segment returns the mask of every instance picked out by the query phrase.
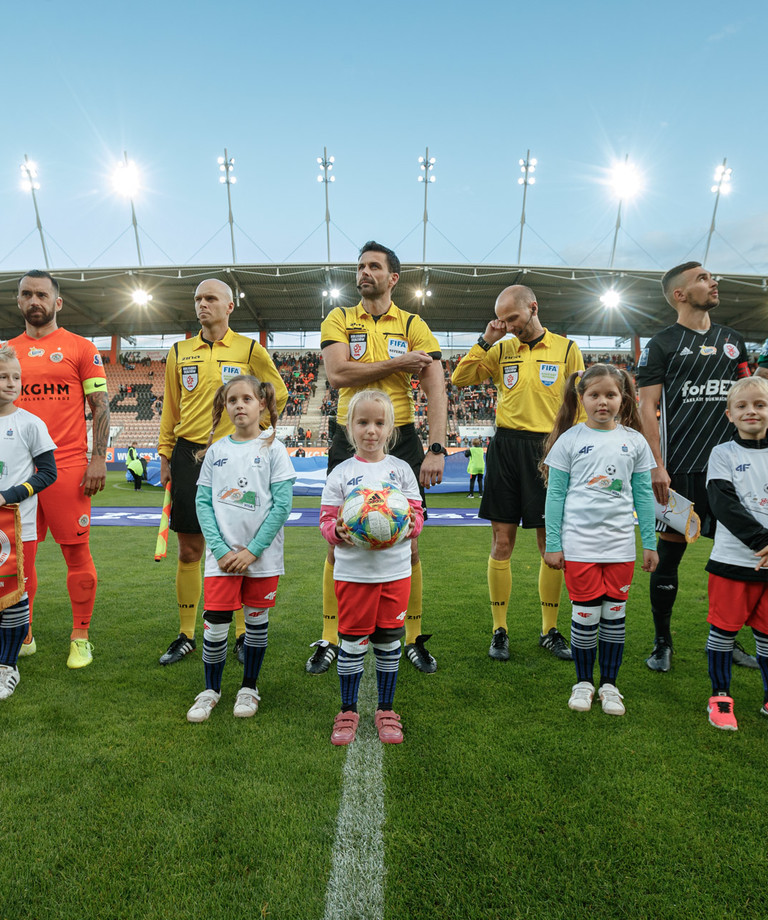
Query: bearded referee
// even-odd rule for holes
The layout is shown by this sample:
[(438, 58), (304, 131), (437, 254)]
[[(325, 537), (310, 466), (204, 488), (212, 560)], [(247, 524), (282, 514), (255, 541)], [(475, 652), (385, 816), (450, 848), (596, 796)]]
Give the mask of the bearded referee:
[[(665, 506), (670, 488), (692, 501), (701, 520), (701, 534), (713, 538), (716, 522), (709, 508), (706, 486), (706, 468), (712, 448), (730, 439), (730, 425), (725, 414), (727, 394), (733, 381), (750, 375), (744, 341), (735, 330), (711, 322), (710, 311), (719, 305), (718, 281), (697, 261), (680, 264), (664, 274), (661, 283), (664, 298), (677, 314), (677, 321), (652, 337), (638, 361), (639, 406), (645, 435), (657, 465), (651, 472), (655, 500)], [(655, 630), (654, 648), (645, 663), (652, 671), (669, 672), (673, 650), (671, 619), (678, 588), (678, 570), (687, 546), (685, 537), (657, 523), (659, 564), (650, 578), (650, 598)], [(735, 663), (757, 668), (757, 661), (739, 648), (734, 650)]]
[[(488, 582), (494, 633), (488, 655), (497, 660), (509, 660), (507, 612), (511, 590), (511, 557), (519, 525), (536, 529), (537, 545), (542, 558), (546, 547), (544, 516), (546, 489), (537, 469), (544, 440), (551, 430), (560, 405), (565, 381), (571, 373), (585, 368), (579, 347), (570, 339), (550, 332), (542, 326), (535, 294), (528, 286), (512, 285), (501, 292), (495, 303), (495, 317), (454, 370), (451, 383), (459, 387), (480, 384), (490, 377), (497, 388), (496, 431), (487, 452), (485, 484), (478, 517), (492, 521), (492, 543), (488, 567)], [(546, 567), (542, 559), (538, 578), (543, 623), (538, 643), (558, 659), (571, 660), (571, 651), (557, 627), (563, 572)]]

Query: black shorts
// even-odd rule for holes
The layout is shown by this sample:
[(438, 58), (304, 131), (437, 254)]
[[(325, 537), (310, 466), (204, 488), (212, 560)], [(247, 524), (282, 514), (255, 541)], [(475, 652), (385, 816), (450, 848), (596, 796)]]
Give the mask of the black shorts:
[(545, 434), (498, 428), (487, 449), (484, 490), (477, 517), (495, 522), (517, 525), (521, 524), (523, 528), (539, 528), (545, 526), (545, 516), (546, 487), (537, 467), (542, 457)]
[(178, 533), (202, 534), (196, 511), (195, 502), (198, 478), (202, 464), (194, 457), (198, 451), (204, 448), (205, 444), (199, 444), (179, 438), (174, 447), (170, 461), (171, 487), (171, 500), (170, 529)]
[[(396, 428), (397, 437), (389, 452), (395, 457), (404, 461), (411, 467), (418, 483), (421, 466), (424, 458), (424, 450), (413, 423)], [(328, 453), (328, 473), (342, 462), (354, 456), (354, 449), (347, 436), (347, 429), (342, 426), (337, 426)], [(427, 516), (425, 491), (419, 482), (425, 521)]]
[[(711, 511), (709, 505), (706, 484), (706, 473), (702, 472), (680, 473), (671, 474), (670, 488), (694, 503), (694, 509), (701, 521), (701, 535), (713, 539), (715, 534), (716, 520)], [(661, 533), (666, 532), (677, 533), (664, 523), (657, 521), (656, 530)]]

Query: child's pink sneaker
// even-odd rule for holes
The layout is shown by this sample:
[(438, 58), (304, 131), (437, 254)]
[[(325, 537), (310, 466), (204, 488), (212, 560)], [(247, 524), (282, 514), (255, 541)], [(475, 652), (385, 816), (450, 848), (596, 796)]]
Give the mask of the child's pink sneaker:
[(397, 744), (403, 742), (403, 732), (400, 723), (400, 715), (391, 710), (377, 710), (375, 717), (375, 723), (378, 733), (380, 741), (387, 744)]
[(738, 730), (738, 724), (733, 712), (734, 700), (729, 696), (721, 694), (710, 697), (708, 703), (707, 709), (709, 716), (709, 723), (719, 729), (733, 731)]
[(359, 720), (359, 714), (351, 711), (345, 712), (342, 711), (337, 714), (334, 720), (334, 725), (331, 737), (331, 743), (338, 746), (347, 745), (355, 740), (357, 728)]

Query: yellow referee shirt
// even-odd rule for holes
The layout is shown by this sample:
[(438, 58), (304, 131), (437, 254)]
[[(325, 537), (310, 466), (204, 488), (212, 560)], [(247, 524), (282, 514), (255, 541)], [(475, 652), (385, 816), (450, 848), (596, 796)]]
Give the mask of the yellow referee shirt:
[[(389, 360), (409, 351), (424, 351), (437, 360), (441, 357), (439, 344), (424, 320), (417, 315), (401, 310), (393, 302), (386, 314), (375, 317), (365, 311), (361, 303), (352, 308), (334, 308), (321, 324), (321, 348), (336, 343), (348, 344), (350, 360), (368, 363)], [(382, 390), (390, 397), (394, 407), (395, 425), (400, 426), (414, 422), (413, 391), (411, 385), (412, 373), (399, 371), (374, 383), (358, 387), (344, 387), (340, 389), (337, 420), (340, 425), (346, 425), (348, 403), (355, 392), (370, 388)]]
[[(165, 372), (165, 387), (159, 441), (159, 453), (169, 459), (178, 437), (197, 443), (206, 443), (211, 432), (213, 399), (219, 387), (240, 374), (251, 375), (274, 386), (278, 416), (288, 400), (286, 387), (267, 351), (256, 341), (228, 329), (222, 340), (212, 343), (205, 341), (200, 332), (196, 337), (176, 343), (169, 351)], [(215, 432), (214, 441), (231, 434), (234, 428), (225, 411)], [(266, 428), (270, 423), (268, 417), (262, 423)]]
[(451, 379), (453, 384), (459, 387), (480, 384), (490, 377), (497, 389), (496, 423), (498, 427), (549, 434), (561, 404), (564, 384), (569, 375), (575, 371), (584, 369), (583, 357), (577, 345), (571, 340), (545, 330), (544, 335), (532, 348), (515, 338), (501, 340), (486, 352), (480, 345), (474, 345), (456, 367)]

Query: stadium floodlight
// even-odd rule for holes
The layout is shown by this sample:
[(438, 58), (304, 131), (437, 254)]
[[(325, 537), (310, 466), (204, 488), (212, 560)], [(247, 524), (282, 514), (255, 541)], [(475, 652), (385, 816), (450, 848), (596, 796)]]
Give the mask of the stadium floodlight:
[(427, 195), (430, 184), (435, 182), (436, 177), (432, 174), (437, 158), (429, 156), (429, 149), (427, 146), (424, 157), (419, 156), (418, 160), (422, 174), (418, 175), (418, 181), (424, 183), (424, 192), (423, 237), (423, 262), (426, 266), (426, 240), (428, 217), (428, 202)]
[(139, 306), (147, 306), (153, 299), (152, 295), (142, 289), (135, 289), (132, 294), (132, 299), (133, 303)]
[(233, 173), (235, 160), (234, 157), (229, 157), (227, 148), (224, 148), (224, 157), (218, 157), (219, 170), (222, 174), (219, 178), (219, 182), (226, 185), (228, 205), (228, 221), (230, 229), (232, 256), (233, 264), (236, 263), (236, 253), (234, 235), (234, 225), (231, 198), (231, 186), (237, 182), (236, 178)]
[(643, 186), (642, 176), (635, 166), (629, 162), (629, 155), (627, 154), (623, 162), (614, 164), (611, 171), (610, 183), (615, 195), (619, 200), (616, 225), (609, 264), (609, 268), (613, 267), (618, 235), (621, 225), (621, 219), (622, 205), (624, 201), (630, 199), (639, 193)]
[(330, 292), (330, 296), (335, 299), (339, 297), (340, 293), (339, 289), (333, 288)]
[(117, 193), (130, 199), (131, 213), (137, 251), (138, 265), (143, 266), (136, 215), (134, 201), (135, 196), (140, 188), (140, 182), (139, 173), (135, 163), (128, 159), (127, 151), (124, 151), (124, 161), (119, 163), (113, 175), (113, 187)]
[(600, 295), (600, 301), (606, 309), (614, 309), (620, 305), (621, 299), (619, 292), (612, 288)]
[(712, 218), (707, 240), (703, 261), (706, 265), (711, 242), (715, 229), (716, 216), (719, 202), (721, 195), (728, 195), (731, 190), (731, 181), (732, 169), (727, 167), (727, 158), (724, 158), (722, 164), (717, 167), (714, 174), (714, 179), (715, 183), (711, 188), (711, 192), (716, 194)]
[(523, 197), (520, 227), (520, 233), (517, 260), (517, 264), (520, 265), (525, 221), (525, 216), (527, 192), (528, 186), (535, 184), (536, 179), (532, 175), (536, 168), (537, 162), (537, 158), (530, 158), (530, 149), (528, 149), (525, 160), (521, 159), (519, 161), (520, 170), (523, 174), (518, 180), (518, 184), (523, 185)]
[(323, 156), (317, 158), (317, 162), (322, 174), (317, 176), (317, 181), (324, 184), (325, 192), (325, 215), (326, 231), (327, 253), (327, 265), (330, 266), (331, 257), (330, 248), (330, 222), (329, 199), (329, 184), (335, 181), (335, 176), (331, 175), (335, 158), (327, 155), (327, 147), (324, 147)]
[(36, 195), (36, 191), (40, 189), (40, 185), (37, 180), (38, 174), (38, 168), (36, 163), (28, 158), (25, 153), (24, 162), (20, 166), (22, 175), (21, 186), (24, 191), (30, 192), (32, 199), (35, 213), (36, 225), (40, 236), (46, 270), (50, 268), (49, 260), (42, 225), (40, 218)]

